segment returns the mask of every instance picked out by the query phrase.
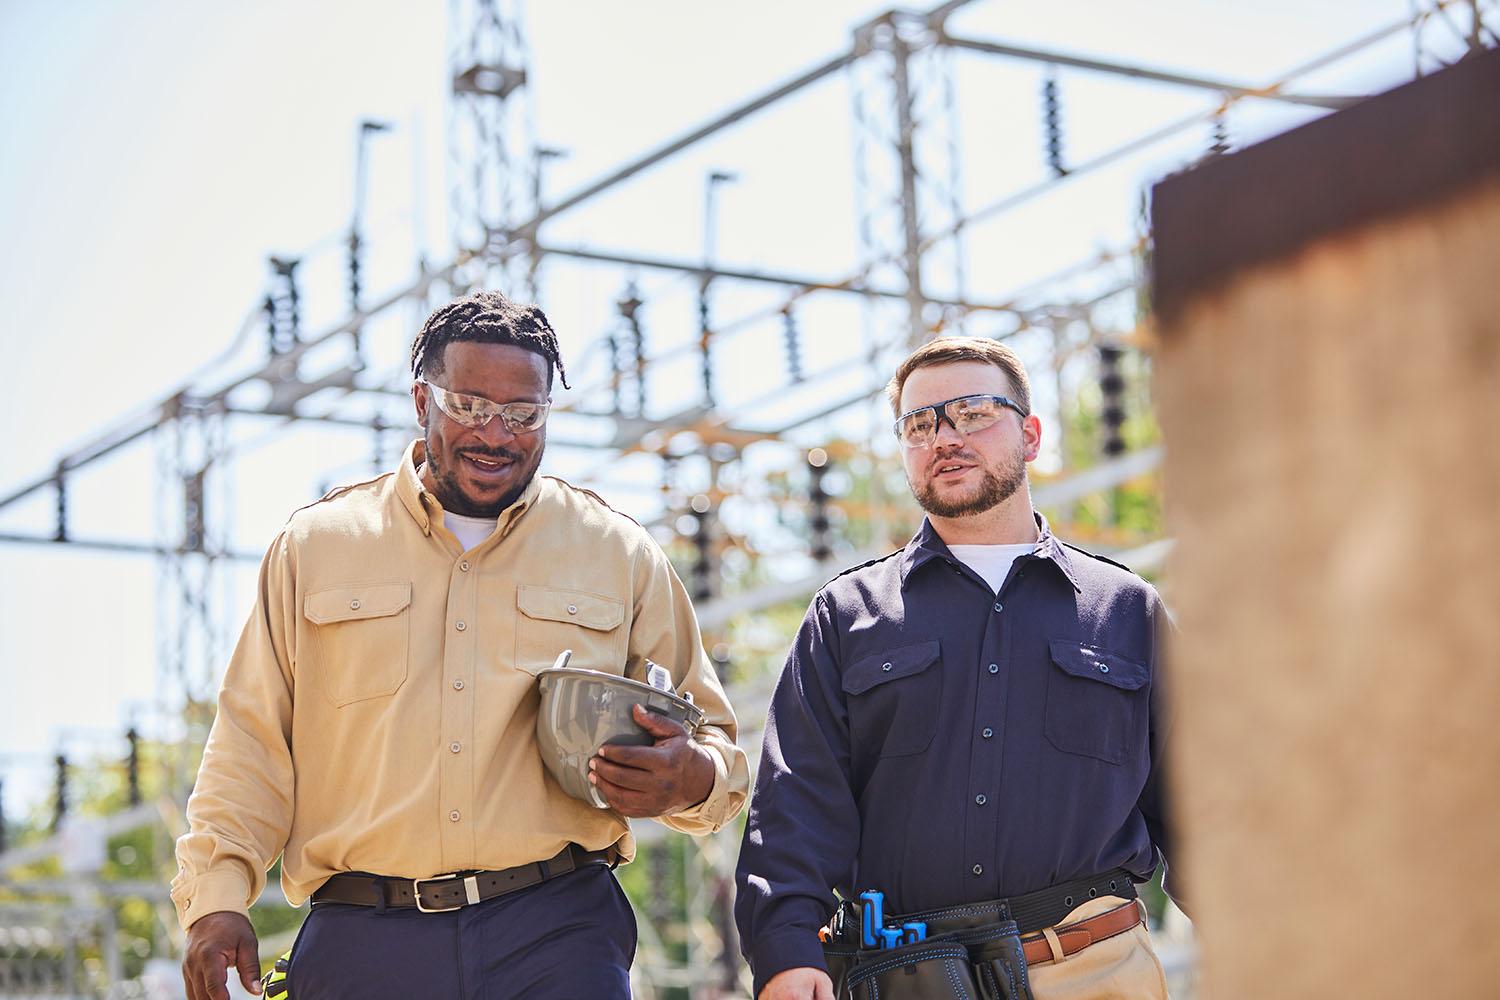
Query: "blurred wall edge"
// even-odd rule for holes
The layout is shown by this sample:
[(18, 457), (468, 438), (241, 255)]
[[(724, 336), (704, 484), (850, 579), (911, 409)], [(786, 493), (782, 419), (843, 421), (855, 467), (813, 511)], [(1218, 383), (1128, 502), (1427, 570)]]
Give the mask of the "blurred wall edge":
[(1155, 303), (1160, 327), (1159, 402), (1168, 448), (1169, 519), (1178, 542), (1170, 572), (1181, 639), (1171, 663), (1177, 714), (1175, 754), (1183, 881), (1202, 946), (1202, 989), (1209, 998), (1475, 997), (1500, 995), (1500, 888), (1488, 882), (1500, 844), (1500, 271), (1500, 52), (1491, 51), (1246, 150), (1218, 157), (1163, 181), (1153, 191)]

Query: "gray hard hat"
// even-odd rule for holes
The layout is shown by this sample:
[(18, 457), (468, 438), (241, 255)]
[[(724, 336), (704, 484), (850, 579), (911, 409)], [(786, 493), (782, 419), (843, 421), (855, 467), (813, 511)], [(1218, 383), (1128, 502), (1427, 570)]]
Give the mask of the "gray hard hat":
[(588, 779), (590, 760), (604, 744), (651, 745), (655, 740), (633, 718), (632, 709), (635, 704), (683, 725), (691, 735), (704, 720), (704, 711), (688, 699), (629, 678), (587, 669), (555, 666), (539, 673), (541, 705), (537, 721), (537, 741), (544, 763), (566, 793), (602, 809), (609, 806)]

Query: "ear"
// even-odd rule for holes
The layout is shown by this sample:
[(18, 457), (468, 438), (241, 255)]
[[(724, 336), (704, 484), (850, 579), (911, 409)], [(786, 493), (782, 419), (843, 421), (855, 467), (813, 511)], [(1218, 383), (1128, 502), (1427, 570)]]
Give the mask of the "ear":
[(1041, 423), (1039, 417), (1034, 413), (1023, 418), (1022, 428), (1024, 460), (1028, 462), (1034, 461), (1038, 457), (1042, 435)]
[(415, 410), (417, 426), (425, 429), (426, 423), (426, 417), (429, 400), (429, 393), (427, 387), (424, 383), (414, 382), (411, 389)]

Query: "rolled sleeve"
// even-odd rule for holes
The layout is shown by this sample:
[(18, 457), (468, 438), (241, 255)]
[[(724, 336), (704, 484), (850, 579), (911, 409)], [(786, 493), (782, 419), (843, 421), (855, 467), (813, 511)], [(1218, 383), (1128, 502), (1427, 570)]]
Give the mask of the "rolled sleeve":
[(748, 777), (742, 785), (731, 773), (730, 768), (735, 764), (744, 764), (744, 755), (735, 748), (720, 731), (714, 729), (706, 734), (701, 728), (694, 739), (709, 750), (715, 769), (712, 789), (701, 803), (661, 819), (662, 823), (672, 829), (692, 835), (704, 835), (718, 832), (743, 807)]

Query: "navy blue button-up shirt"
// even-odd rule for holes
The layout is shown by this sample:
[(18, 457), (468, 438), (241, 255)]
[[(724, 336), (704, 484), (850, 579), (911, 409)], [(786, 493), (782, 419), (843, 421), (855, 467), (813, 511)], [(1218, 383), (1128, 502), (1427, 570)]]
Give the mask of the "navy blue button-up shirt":
[(832, 914), (835, 888), (848, 899), (869, 888), (886, 893), (886, 912), (910, 912), (1025, 893), (1120, 866), (1145, 881), (1167, 850), (1164, 822), (1162, 749), (1166, 726), (1156, 674), (1168, 618), (1155, 588), (1125, 568), (1058, 541), (1039, 514), (1040, 539), (1031, 554), (1015, 561), (998, 594), (950, 552), (928, 521), (905, 549), (839, 575), (815, 596), (787, 660), (768, 715), (762, 758), (738, 866), (736, 916), (758, 993), (767, 980), (784, 969), (824, 965), (816, 931)]

